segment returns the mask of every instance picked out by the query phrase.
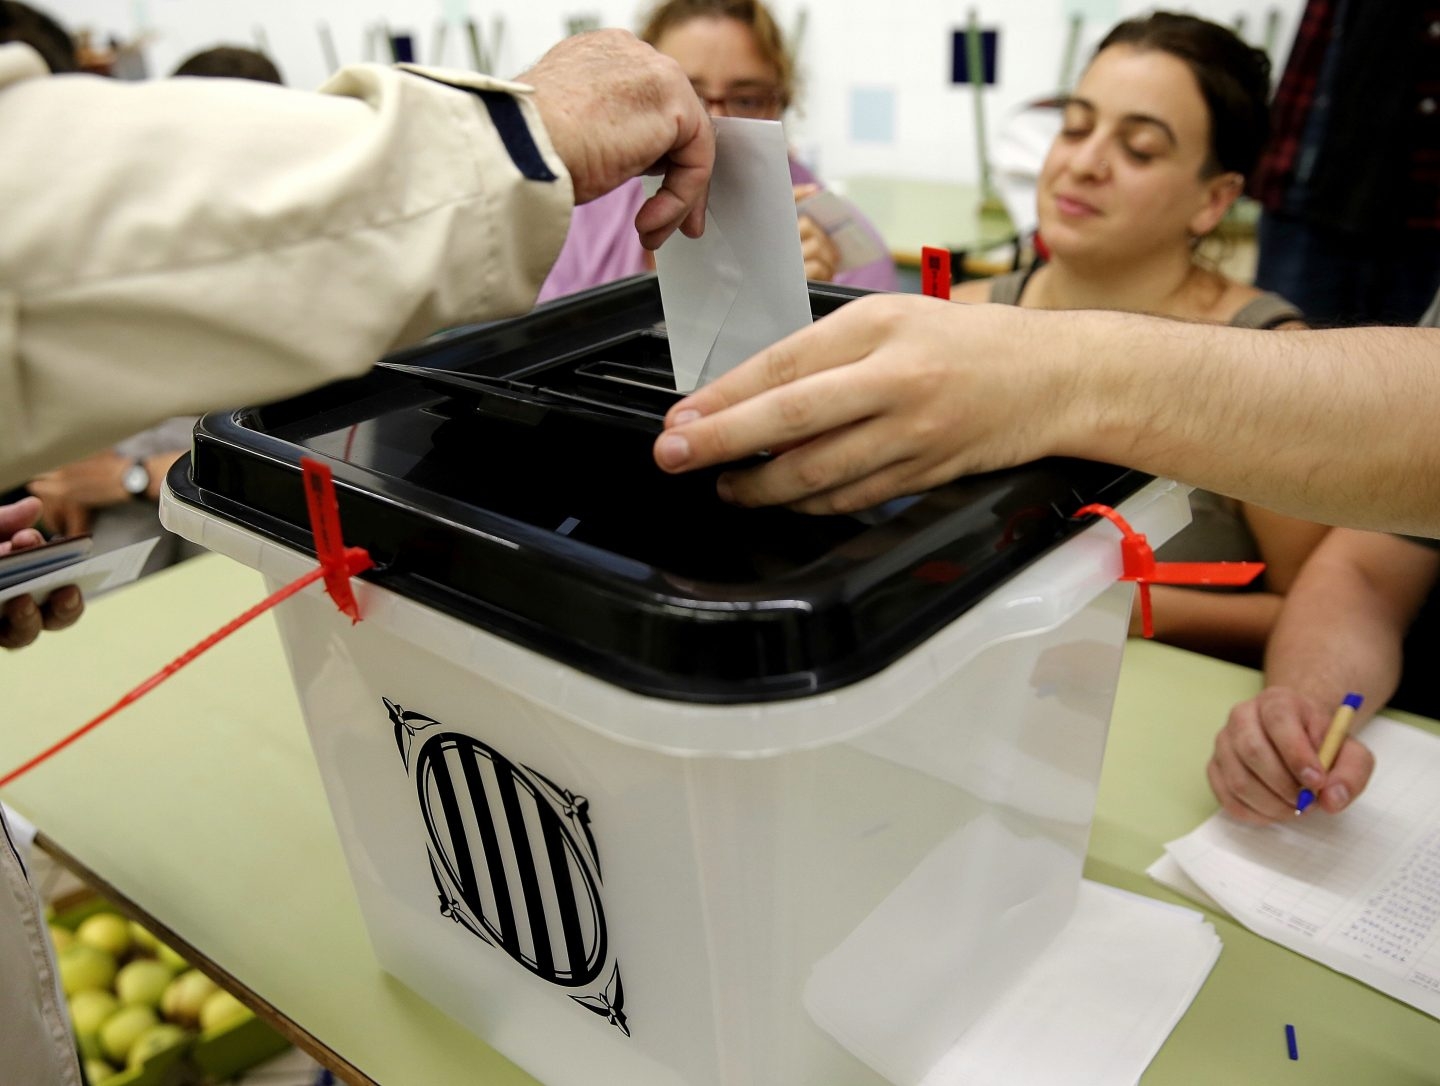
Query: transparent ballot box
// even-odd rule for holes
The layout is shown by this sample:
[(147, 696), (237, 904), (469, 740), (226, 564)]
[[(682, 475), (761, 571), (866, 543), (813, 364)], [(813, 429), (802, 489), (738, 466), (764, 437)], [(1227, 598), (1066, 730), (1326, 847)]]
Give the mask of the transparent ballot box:
[[(162, 513), (171, 530), (262, 571), (275, 588), (315, 565), (298, 461), (318, 457), (333, 469), (346, 544), (367, 547), (378, 566), (355, 581), (363, 621), (353, 624), (316, 588), (275, 612), (335, 822), (378, 963), (548, 1085), (704, 1086), (915, 1083), (1067, 922), (1078, 889), (1131, 603), (1114, 526), (1071, 517), (1086, 502), (1112, 504), (1156, 546), (1189, 521), (1185, 488), (1103, 464), (1056, 459), (969, 479), (849, 517), (735, 508), (716, 499), (714, 471), (672, 478), (655, 468), (650, 448), (675, 394), (656, 281), (644, 276), (547, 305), (522, 318), (466, 329), (387, 358), (367, 376), (278, 404), (205, 417), (196, 428), (194, 453), (171, 473)], [(816, 316), (847, 303), (856, 292), (812, 285)]]

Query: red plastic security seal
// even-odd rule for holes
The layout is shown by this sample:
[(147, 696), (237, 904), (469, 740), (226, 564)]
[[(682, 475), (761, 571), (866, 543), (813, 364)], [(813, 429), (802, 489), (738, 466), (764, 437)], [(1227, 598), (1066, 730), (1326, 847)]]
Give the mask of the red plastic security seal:
[(304, 457), (302, 461), (303, 478), (319, 566), (286, 585), (217, 630), (130, 691), (95, 718), (0, 778), (0, 787), (8, 785), (88, 733), (134, 702), (244, 625), (317, 580), (324, 580), (327, 592), (339, 608), (355, 622), (361, 620), (349, 578), (375, 565), (364, 548), (343, 546), (332, 475), (327, 465)]
[(927, 246), (922, 248), (921, 265), (922, 293), (927, 296), (948, 300), (951, 296), (952, 271), (951, 264), (951, 255), (948, 249)]
[(1139, 587), (1143, 634), (1147, 639), (1153, 637), (1152, 609), (1149, 588), (1151, 584), (1241, 586), (1248, 584), (1265, 569), (1264, 562), (1158, 562), (1144, 534), (1136, 532), (1112, 507), (1091, 503), (1073, 513), (1074, 518), (1097, 514), (1109, 520), (1121, 531), (1122, 574), (1120, 580), (1136, 582)]
[(328, 464), (303, 456), (301, 462), (306, 499), (316, 551), (327, 592), (338, 608), (356, 624), (360, 621), (359, 611), (350, 583), (350, 577), (374, 565), (362, 548), (347, 548), (343, 545), (337, 499), (335, 493), (332, 473)]

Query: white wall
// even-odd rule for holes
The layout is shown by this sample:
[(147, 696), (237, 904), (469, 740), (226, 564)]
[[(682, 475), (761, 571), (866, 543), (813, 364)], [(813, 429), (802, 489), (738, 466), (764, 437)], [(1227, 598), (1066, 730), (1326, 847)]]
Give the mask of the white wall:
[[(1083, 56), (1115, 20), (1155, 6), (1130, 0), (977, 0), (972, 4), (941, 0), (770, 0), (787, 29), (806, 8), (809, 22), (799, 58), (805, 87), (800, 109), (787, 121), (793, 143), (830, 179), (876, 174), (973, 181), (978, 174), (972, 91), (949, 85), (951, 32), (964, 26), (970, 7), (976, 8), (982, 26), (1000, 29), (999, 84), (986, 92), (985, 113), (990, 142), (1009, 111), (1028, 98), (1056, 91), (1072, 10), (1086, 15)], [(150, 71), (164, 75), (191, 52), (219, 43), (255, 45), (262, 37), (292, 87), (314, 88), (328, 75), (317, 27), (328, 22), (341, 63), (365, 60), (366, 28), (384, 22), (394, 31), (412, 33), (420, 62), (432, 64), (437, 25), (448, 23), (443, 63), (469, 66), (458, 22), (473, 15), (486, 33), (496, 13), (505, 21), (495, 74), (516, 75), (563, 35), (567, 16), (595, 15), (602, 25), (633, 26), (648, 4), (637, 0), (529, 0), (487, 4), (472, 0), (155, 0), (33, 0), (70, 26), (128, 39), (148, 30)], [(1276, 65), (1283, 63), (1304, 0), (1198, 0), (1173, 6), (1230, 24), (1243, 13), (1246, 39), (1259, 44), (1268, 10), (1280, 13)], [(855, 87), (889, 90), (896, 105), (893, 143), (875, 143), (852, 140), (850, 101)]]

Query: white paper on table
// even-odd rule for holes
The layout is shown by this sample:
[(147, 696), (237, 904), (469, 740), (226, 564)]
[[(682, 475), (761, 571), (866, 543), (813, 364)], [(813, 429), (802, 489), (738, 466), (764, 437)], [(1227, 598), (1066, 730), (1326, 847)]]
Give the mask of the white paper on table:
[[(716, 158), (710, 186), (704, 235), (694, 240), (676, 232), (656, 251), (656, 265), (677, 390), (686, 393), (728, 371), (755, 353), (812, 322), (783, 126), (778, 122), (715, 117)], [(646, 195), (656, 192), (662, 179), (646, 177)]]
[[(1376, 768), (1366, 790), (1342, 814), (1328, 815), (1317, 806), (1302, 817), (1262, 827), (1244, 825), (1217, 813), (1189, 834), (1166, 845), (1166, 853), (1185, 874), (1231, 916), (1253, 932), (1371, 986), (1433, 1016), (1440, 1017), (1440, 794), (1433, 785), (1440, 776), (1440, 738), (1395, 720), (1377, 717), (1358, 736), (1375, 754)], [(1168, 877), (1168, 864), (1151, 866), (1153, 876), (1186, 894), (1185, 887)]]
[(152, 538), (75, 562), (9, 587), (0, 592), (0, 603), (22, 595), (33, 595), (37, 604), (42, 604), (54, 590), (67, 585), (76, 585), (87, 599), (137, 579), (159, 537)]
[(924, 1078), (921, 1086), (1006, 1086), (1017, 1083), (1043, 1083), (1047, 1086), (1110, 1086), (1137, 1082), (1189, 1006), (1217, 961), (1222, 943), (1211, 925), (1197, 912), (1085, 880), (1081, 886), (1074, 915), (1052, 944), (970, 1028)]
[(1222, 905), (1213, 898), (1188, 876), (1176, 860), (1167, 851), (1146, 869), (1146, 874), (1156, 881), (1166, 886), (1189, 899), (1221, 915), (1229, 915)]
[(836, 246), (840, 259), (836, 272), (847, 271), (867, 265), (888, 256), (888, 252), (862, 224), (858, 210), (848, 201), (831, 191), (822, 189), (801, 200), (797, 206), (797, 212), (812, 218)]

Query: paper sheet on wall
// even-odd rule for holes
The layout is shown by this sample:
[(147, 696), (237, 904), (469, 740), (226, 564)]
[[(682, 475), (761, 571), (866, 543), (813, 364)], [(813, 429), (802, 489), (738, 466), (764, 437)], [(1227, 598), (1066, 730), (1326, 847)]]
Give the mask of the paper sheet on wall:
[(1376, 770), (1367, 789), (1342, 814), (1331, 816), (1316, 807), (1302, 817), (1265, 827), (1244, 826), (1218, 813), (1193, 832), (1166, 845), (1166, 858), (1149, 869), (1152, 876), (1183, 893), (1191, 892), (1172, 874), (1175, 867), (1241, 924), (1260, 935), (1367, 984), (1433, 1016), (1440, 1017), (1440, 789), (1440, 738), (1415, 727), (1381, 717), (1372, 721), (1359, 736), (1376, 756)]
[[(684, 393), (712, 380), (772, 343), (812, 322), (784, 132), (779, 122), (716, 117), (716, 157), (703, 236), (694, 240), (676, 232), (656, 252), (656, 264), (677, 389)], [(660, 178), (645, 178), (647, 195), (659, 189)]]

